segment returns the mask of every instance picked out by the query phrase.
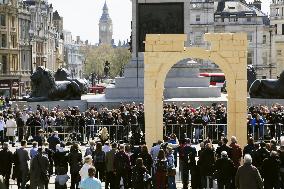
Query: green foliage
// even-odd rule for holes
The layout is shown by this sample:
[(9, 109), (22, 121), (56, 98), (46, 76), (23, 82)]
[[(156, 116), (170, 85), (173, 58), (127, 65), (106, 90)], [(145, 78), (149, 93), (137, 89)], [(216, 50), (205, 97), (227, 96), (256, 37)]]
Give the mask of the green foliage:
[(113, 78), (119, 75), (121, 68), (122, 68), (130, 61), (131, 55), (131, 54), (127, 48), (117, 47), (119, 48), (113, 48), (112, 46), (108, 45), (99, 45), (101, 46), (91, 47), (84, 47), (80, 50), (84, 55), (86, 59), (85, 66), (85, 74), (90, 77), (91, 73), (95, 73), (100, 76), (104, 76), (104, 66), (106, 61), (110, 62), (110, 77)]

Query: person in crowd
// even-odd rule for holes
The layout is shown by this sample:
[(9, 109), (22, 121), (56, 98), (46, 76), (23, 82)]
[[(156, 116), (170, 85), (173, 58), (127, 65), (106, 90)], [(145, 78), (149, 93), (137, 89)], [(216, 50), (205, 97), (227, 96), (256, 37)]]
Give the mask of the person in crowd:
[(9, 143), (5, 142), (3, 145), (3, 149), (0, 152), (0, 160), (1, 164), (0, 169), (0, 175), (2, 175), (4, 180), (5, 185), (7, 189), (9, 188), (9, 181), (11, 173), (13, 160), (13, 154), (9, 149)]
[(145, 180), (145, 178), (148, 173), (147, 169), (144, 165), (143, 163), (143, 159), (141, 158), (137, 158), (136, 163), (132, 170), (132, 185), (133, 189), (146, 189), (147, 187), (147, 180)]
[(280, 188), (279, 177), (280, 179), (280, 160), (278, 159), (278, 155), (276, 151), (271, 151), (270, 156), (263, 161), (262, 167), (264, 182), (264, 188), (267, 189), (273, 188), (278, 189)]
[(176, 172), (175, 161), (173, 153), (173, 151), (172, 147), (168, 146), (167, 147), (166, 152), (166, 156), (168, 164), (168, 169), (167, 173), (168, 171), (167, 177), (168, 175), (168, 184), (167, 184), (169, 189), (176, 189), (176, 184), (175, 180)]
[(37, 132), (36, 136), (33, 137), (33, 141), (37, 142), (38, 144), (38, 146), (43, 146), (44, 141), (45, 143), (44, 133), (42, 129), (39, 129)]
[(268, 158), (270, 154), (266, 147), (266, 143), (263, 141), (262, 142), (261, 140), (260, 147), (256, 152), (254, 155), (254, 160), (253, 158), (254, 164), (260, 172), (260, 173), (263, 177), (263, 172), (262, 167), (264, 159)]
[(96, 177), (100, 179), (102, 181), (104, 181), (105, 173), (105, 153), (102, 149), (102, 144), (101, 142), (97, 142), (95, 151), (94, 151), (92, 155), (93, 157), (94, 165), (96, 169)]
[(18, 133), (17, 132), (18, 137), (18, 141), (19, 141), (23, 140), (24, 134), (25, 124), (22, 118), (22, 113), (18, 111), (17, 113), (16, 111), (16, 119), (15, 119), (17, 127), (17, 131)]
[(17, 127), (17, 124), (13, 117), (13, 115), (9, 115), (8, 117), (10, 118), (6, 121), (6, 127), (7, 131), (6, 132), (6, 136), (9, 140), (10, 141), (11, 141), (13, 147), (15, 147), (15, 139)]
[(34, 141), (32, 144), (32, 148), (30, 150), (30, 156), (32, 160), (38, 153), (38, 143)]
[(157, 157), (155, 161), (155, 172), (156, 186), (157, 189), (164, 189), (166, 186), (167, 180), (168, 162), (165, 155), (165, 151), (162, 149), (160, 149)]
[(70, 178), (67, 174), (67, 172), (65, 168), (63, 167), (59, 167), (57, 173), (55, 180), (55, 189), (67, 189), (67, 182)]
[(106, 141), (103, 146), (102, 149), (102, 151), (106, 153), (111, 150), (110, 144), (109, 141)]
[(213, 181), (212, 176), (214, 171), (215, 157), (215, 152), (213, 148), (211, 143), (206, 143), (205, 147), (201, 154), (200, 153), (199, 159), (197, 163), (200, 172), (201, 182), (203, 188), (207, 188), (208, 185), (210, 187), (208, 188), (213, 188)]
[(0, 141), (2, 146), (5, 140), (4, 129), (6, 127), (4, 119), (2, 112), (0, 112)]
[(250, 154), (252, 157), (252, 153), (255, 149), (255, 146), (254, 141), (252, 137), (249, 137), (248, 142), (247, 140), (247, 145), (244, 147), (243, 152), (243, 156), (246, 154)]
[(89, 156), (84, 157), (84, 164), (80, 170), (79, 175), (80, 173), (81, 181), (82, 181), (87, 178), (88, 178), (88, 169), (92, 167), (93, 165), (93, 161), (92, 156), (88, 155)]
[(227, 145), (228, 141), (228, 139), (224, 137), (223, 137), (221, 141), (221, 146), (217, 147), (216, 152), (217, 158), (220, 158), (221, 157), (221, 153), (222, 151), (226, 151), (228, 155), (228, 156), (231, 160), (232, 156), (232, 149), (231, 147)]
[[(44, 189), (47, 183), (48, 184), (49, 182), (49, 172), (48, 174), (49, 166), (49, 162), (48, 157), (43, 154), (43, 150), (40, 146), (38, 149), (38, 154), (31, 160), (30, 175), (30, 180), (31, 188), (35, 188)], [(47, 187), (46, 189), (48, 189)]]
[(90, 169), (89, 167), (88, 173), (89, 177), (81, 182), (79, 186), (80, 189), (101, 189), (102, 187), (101, 181), (99, 179), (95, 178), (96, 171), (95, 167), (91, 167)]
[[(231, 144), (229, 145), (231, 148), (231, 158), (234, 164), (235, 171), (233, 173), (234, 177), (235, 175), (237, 170), (240, 165), (242, 157), (242, 151), (241, 147), (237, 144), (237, 138), (234, 136), (232, 136), (231, 139)], [(235, 181), (233, 178), (232, 183), (233, 188), (234, 186), (234, 181)]]
[(56, 148), (56, 152), (54, 154), (54, 159), (53, 157), (54, 161), (55, 169), (56, 175), (57, 173), (58, 168), (63, 167), (64, 167), (67, 172), (68, 170), (68, 155), (69, 151), (65, 149), (65, 143), (63, 142), (59, 143), (61, 144), (57, 144)]
[(187, 138), (180, 141), (180, 146), (178, 149), (179, 154), (180, 166), (182, 177), (183, 189), (187, 189), (188, 188), (189, 180), (189, 171), (190, 171), (192, 179), (191, 178), (191, 183), (192, 187), (195, 187), (196, 185), (196, 170), (194, 170), (196, 163), (195, 158), (197, 154), (196, 150), (197, 149), (193, 147), (192, 148), (190, 139)]
[(106, 154), (105, 158), (106, 170), (106, 174), (105, 189), (111, 188), (115, 188), (115, 182), (114, 177), (115, 179), (114, 168), (114, 161), (115, 155), (117, 152), (117, 143), (113, 143), (112, 145), (112, 149), (108, 152)]
[(68, 160), (70, 169), (71, 179), (71, 184), (70, 189), (78, 189), (79, 184), (80, 180), (80, 177), (79, 172), (81, 168), (82, 164), (82, 154), (80, 148), (79, 150), (79, 145), (75, 143), (76, 144), (73, 144), (70, 150), (70, 152), (68, 156)]
[(53, 175), (54, 158), (54, 151), (50, 149), (49, 148), (49, 143), (47, 142), (46, 141), (43, 145), (44, 150), (44, 154), (47, 155), (47, 156), (49, 160), (49, 175)]
[(218, 189), (230, 189), (233, 182), (235, 175), (235, 169), (233, 161), (230, 158), (229, 159), (226, 151), (222, 151), (224, 152), (221, 152), (221, 158), (216, 160), (215, 169), (215, 173), (214, 173), (217, 180)]
[(48, 138), (47, 142), (49, 143), (49, 149), (53, 150), (54, 153), (56, 150), (56, 145), (59, 144), (60, 144), (60, 138), (58, 136), (58, 132), (56, 131), (54, 131), (52, 135)]
[(281, 144), (279, 151), (278, 150), (280, 162), (280, 187), (283, 188), (284, 188), (284, 137), (281, 137), (280, 142), (280, 146)]
[(124, 187), (125, 188), (129, 188), (129, 183), (126, 182), (130, 179), (127, 178), (128, 174), (129, 176), (128, 172), (130, 169), (130, 160), (129, 156), (125, 153), (125, 147), (122, 143), (119, 147), (119, 152), (116, 153), (114, 159), (114, 173), (116, 176), (116, 181), (115, 185), (116, 187), (120, 186), (120, 180), (123, 179)]
[(29, 168), (28, 163), (30, 159), (29, 153), (28, 152), (26, 148), (27, 146), (27, 141), (23, 140), (21, 142), (21, 147), (17, 149), (14, 156), (14, 162), (15, 160), (18, 167), (17, 170), (18, 171), (17, 176), (17, 182), (18, 188), (25, 189), (26, 185), (27, 181), (28, 183), (29, 172), (30, 172)]
[(269, 151), (277, 151), (278, 150), (277, 147), (277, 143), (275, 139), (271, 139), (273, 140), (270, 140)]
[(153, 160), (154, 161), (155, 161), (158, 155), (159, 151), (161, 147), (161, 144), (164, 143), (160, 140), (158, 140), (157, 144), (152, 147), (150, 153)]
[(151, 174), (152, 169), (151, 169), (153, 164), (153, 160), (151, 156), (148, 151), (148, 149), (146, 145), (143, 145), (141, 148), (141, 152), (138, 154), (138, 158), (142, 158), (143, 162), (143, 163), (147, 169), (148, 173)]
[(257, 168), (252, 165), (252, 159), (250, 155), (248, 154), (247, 153), (244, 157), (244, 165), (240, 166), (237, 171), (235, 179), (235, 188), (238, 189), (263, 189), (263, 182), (261, 178), (260, 174)]
[(91, 155), (92, 157), (94, 150), (95, 152), (95, 145), (96, 145), (95, 141), (91, 140), (89, 143), (90, 146), (87, 148), (86, 149), (84, 157), (85, 156)]
[(3, 180), (4, 180), (2, 176), (0, 176), (0, 188), (3, 189), (7, 189), (5, 185)]

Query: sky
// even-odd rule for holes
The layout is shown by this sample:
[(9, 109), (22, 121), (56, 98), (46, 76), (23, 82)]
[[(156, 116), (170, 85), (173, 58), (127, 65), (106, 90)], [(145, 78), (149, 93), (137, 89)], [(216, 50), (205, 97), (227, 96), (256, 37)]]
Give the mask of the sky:
[[(48, 2), (53, 4), (54, 10), (58, 10), (59, 14), (64, 17), (64, 29), (71, 31), (73, 36), (81, 36), (82, 41), (89, 40), (93, 44), (98, 43), (99, 39), (99, 30), (98, 25), (102, 12), (102, 10), (105, 0), (48, 0)], [(131, 21), (132, 17), (131, 4), (131, 0), (106, 0), (109, 8), (109, 13), (113, 23), (113, 38), (117, 44), (119, 40), (123, 41), (129, 39), (131, 32)], [(269, 13), (269, 5), (271, 0), (262, 0), (263, 4), (262, 9), (264, 13)], [(254, 0), (247, 0), (247, 2), (251, 2)]]

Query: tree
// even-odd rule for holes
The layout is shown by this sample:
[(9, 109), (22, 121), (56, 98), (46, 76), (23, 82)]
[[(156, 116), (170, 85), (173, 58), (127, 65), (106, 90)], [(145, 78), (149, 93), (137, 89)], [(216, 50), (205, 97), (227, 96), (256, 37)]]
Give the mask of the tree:
[(80, 50), (84, 55), (86, 59), (85, 64), (85, 74), (89, 76), (93, 73), (100, 77), (104, 77), (104, 66), (106, 61), (110, 62), (110, 77), (113, 78), (119, 75), (120, 72), (123, 67), (130, 61), (131, 55), (131, 54), (128, 49), (120, 47), (118, 48), (113, 48), (112, 46), (103, 44), (103, 45), (92, 47), (84, 47)]

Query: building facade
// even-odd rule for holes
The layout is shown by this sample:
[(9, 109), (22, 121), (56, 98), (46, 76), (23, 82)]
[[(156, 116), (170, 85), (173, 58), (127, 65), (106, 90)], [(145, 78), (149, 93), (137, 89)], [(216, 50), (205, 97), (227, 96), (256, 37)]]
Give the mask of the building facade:
[(113, 45), (113, 41), (112, 37), (113, 33), (113, 28), (112, 21), (109, 15), (107, 3), (106, 5), (106, 1), (103, 8), (103, 12), (99, 22), (99, 44), (104, 44)]
[(81, 47), (84, 45), (79, 36), (77, 36), (76, 40), (73, 40), (71, 31), (63, 31), (64, 37), (64, 58), (65, 66), (63, 67), (66, 67), (70, 73), (72, 78), (83, 78), (84, 70), (84, 61), (85, 61), (84, 57), (80, 51)]
[(274, 49), (273, 50), (274, 53), (272, 57), (275, 57), (276, 61), (276, 65), (277, 75), (281, 75), (280, 74), (284, 69), (284, 1), (282, 0), (272, 0), (270, 7), (270, 18), (272, 31), (271, 34), (273, 38)]
[(51, 70), (55, 71), (56, 69), (55, 64), (56, 66), (56, 37), (57, 35), (56, 30), (53, 26), (53, 8), (51, 4), (48, 4), (47, 0), (41, 1), (43, 0), (28, 0), (24, 2), (29, 8), (31, 15), (31, 24), (30, 28), (29, 33), (31, 39), (32, 49), (32, 58), (33, 66), (32, 70), (34, 71), (38, 66), (43, 66)]
[(21, 81), (22, 77), (22, 71), (19, 59), (19, 45), (18, 41), (19, 37), (18, 12), (18, 0), (2, 0), (0, 3), (0, 33), (1, 31), (0, 40), (0, 95), (4, 95), (12, 97), (19, 94)]

